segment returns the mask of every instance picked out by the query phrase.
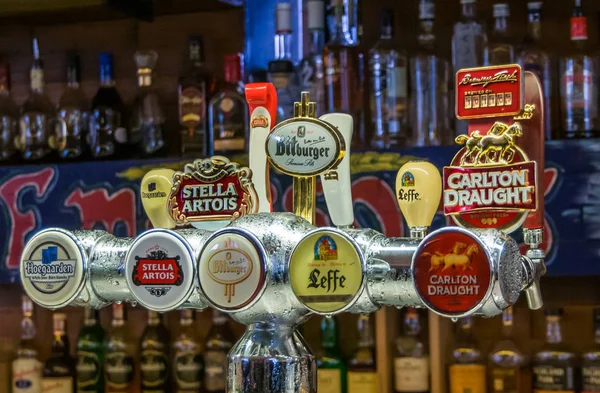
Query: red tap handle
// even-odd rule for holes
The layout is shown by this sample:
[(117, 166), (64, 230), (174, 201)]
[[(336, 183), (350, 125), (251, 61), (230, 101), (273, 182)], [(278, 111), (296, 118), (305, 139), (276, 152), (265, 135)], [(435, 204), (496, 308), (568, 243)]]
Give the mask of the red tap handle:
[[(265, 107), (271, 116), (272, 120), (276, 118), (278, 101), (277, 100), (277, 93), (275, 87), (270, 83), (251, 83), (246, 85), (245, 92), (246, 100), (249, 106), (249, 113), (251, 114), (259, 106)], [(275, 121), (271, 123), (269, 129), (273, 128)]]

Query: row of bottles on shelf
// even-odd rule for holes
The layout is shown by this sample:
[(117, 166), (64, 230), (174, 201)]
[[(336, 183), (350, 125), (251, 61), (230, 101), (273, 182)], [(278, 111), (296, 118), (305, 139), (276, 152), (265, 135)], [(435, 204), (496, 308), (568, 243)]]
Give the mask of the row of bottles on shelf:
[[(100, 53), (99, 82), (100, 86), (90, 105), (80, 86), (80, 61), (76, 54), (69, 55), (66, 87), (58, 105), (54, 105), (45, 94), (44, 69), (36, 38), (33, 42), (34, 59), (30, 73), (31, 91), (25, 102), (19, 107), (11, 100), (9, 63), (0, 62), (0, 163), (24, 161), (95, 159), (159, 156), (166, 154), (167, 133), (172, 132), (165, 125), (167, 119), (160, 96), (153, 86), (153, 71), (159, 55), (154, 51), (136, 51), (134, 58), (137, 68), (138, 90), (136, 98), (131, 108), (125, 105), (116, 87), (113, 69), (113, 57), (111, 53)], [(218, 84), (214, 75), (204, 64), (204, 46), (202, 37), (192, 37), (189, 42), (189, 68), (179, 78), (178, 97), (181, 155), (197, 158), (218, 153), (227, 154), (243, 152), (247, 143), (248, 115), (243, 90), (243, 57), (240, 53), (225, 56), (225, 81)]]

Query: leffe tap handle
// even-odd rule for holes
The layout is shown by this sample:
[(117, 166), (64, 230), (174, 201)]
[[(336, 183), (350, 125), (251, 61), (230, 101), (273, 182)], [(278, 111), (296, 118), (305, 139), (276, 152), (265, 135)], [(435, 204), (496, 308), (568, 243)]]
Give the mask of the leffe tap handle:
[(142, 205), (146, 214), (150, 220), (154, 228), (170, 229), (176, 226), (169, 213), (167, 207), (167, 202), (173, 183), (173, 176), (175, 171), (168, 169), (156, 169), (150, 171), (144, 176), (140, 185), (140, 193), (142, 200)]

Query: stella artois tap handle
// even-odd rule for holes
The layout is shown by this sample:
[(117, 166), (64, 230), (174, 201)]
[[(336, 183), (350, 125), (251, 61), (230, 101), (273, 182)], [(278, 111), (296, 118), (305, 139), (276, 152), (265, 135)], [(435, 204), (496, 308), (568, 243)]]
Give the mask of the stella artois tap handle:
[(402, 166), (397, 175), (396, 182), (396, 195), (399, 206), (404, 217), (410, 229), (410, 236), (413, 238), (424, 238), (438, 208), (440, 202), (442, 189), (442, 182), (440, 174), (438, 170), (433, 164), (423, 161), (411, 161)]
[(334, 225), (341, 228), (351, 227), (354, 223), (354, 219), (351, 186), (350, 165), (350, 146), (352, 138), (353, 128), (353, 119), (351, 115), (336, 113), (322, 115), (319, 119), (329, 123), (335, 127), (343, 136), (346, 147), (346, 151), (344, 156), (338, 167), (331, 170), (320, 175), (322, 187), (330, 216)]
[(143, 178), (140, 187), (140, 192), (142, 200), (142, 205), (147, 216), (150, 220), (154, 228), (170, 229), (176, 226), (175, 222), (172, 220), (167, 208), (167, 201), (173, 185), (173, 176), (175, 171), (168, 169), (156, 169), (148, 172)]
[(273, 127), (276, 118), (277, 104), (277, 94), (274, 86), (269, 83), (252, 83), (245, 86), (245, 95), (249, 106), (250, 122), (249, 165), (252, 172), (252, 181), (255, 187), (258, 198), (258, 212), (272, 212), (272, 205), (270, 189), (269, 170), (265, 148), (265, 144), (268, 136)]

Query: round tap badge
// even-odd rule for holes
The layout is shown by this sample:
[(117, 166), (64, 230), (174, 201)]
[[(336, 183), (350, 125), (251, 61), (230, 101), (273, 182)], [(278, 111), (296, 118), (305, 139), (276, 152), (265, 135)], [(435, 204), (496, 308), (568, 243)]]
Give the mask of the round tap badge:
[(478, 238), (473, 234), (460, 228), (445, 228), (432, 233), (424, 239), (413, 256), (412, 267), (413, 282), (417, 292), (428, 308), (442, 316), (457, 317), (463, 316), (478, 307), (486, 298), (491, 288), (491, 280), (492, 276), (490, 259), (487, 252)]
[(275, 168), (284, 173), (293, 176), (314, 176), (337, 166), (343, 157), (345, 150), (344, 140), (339, 131), (329, 124), (321, 120), (310, 118), (292, 118), (281, 123), (269, 134), (266, 145), (267, 154), (269, 161)]
[(306, 236), (295, 248), (291, 257), (289, 271), (292, 289), (297, 298), (309, 309), (318, 314), (327, 314), (342, 311), (351, 306), (357, 298), (362, 288), (363, 280), (363, 259), (352, 240), (344, 233), (327, 229), (317, 229)]
[(21, 258), (20, 272), (24, 289), (31, 299), (44, 307), (52, 309), (66, 306), (78, 296), (84, 284), (84, 275), (86, 260), (83, 252), (74, 238), (68, 232), (58, 229), (50, 229), (39, 232), (26, 245)]
[(216, 308), (223, 311), (237, 310), (250, 306), (257, 297), (264, 290), (266, 281), (266, 258), (264, 249), (258, 240), (252, 234), (239, 229), (227, 228), (214, 233), (204, 247), (201, 253), (198, 266), (198, 276), (201, 290), (212, 305)]
[(188, 243), (179, 235), (173, 231), (161, 229), (154, 229), (146, 232), (135, 239), (126, 256), (125, 267), (127, 283), (134, 297), (140, 305), (148, 309), (159, 312), (171, 310), (183, 304), (190, 294), (193, 288), (194, 274), (194, 256)]

